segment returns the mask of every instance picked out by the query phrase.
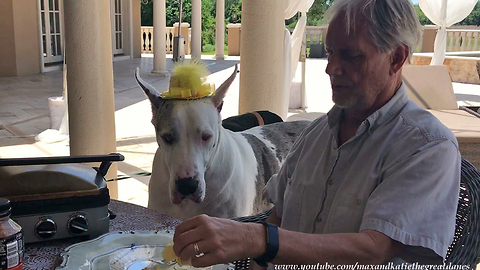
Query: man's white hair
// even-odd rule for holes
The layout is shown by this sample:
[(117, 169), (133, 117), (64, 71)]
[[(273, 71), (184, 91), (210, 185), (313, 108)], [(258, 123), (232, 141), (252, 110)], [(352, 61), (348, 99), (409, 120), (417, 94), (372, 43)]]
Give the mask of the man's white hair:
[(367, 25), (367, 33), (370, 37), (370, 41), (380, 52), (385, 53), (393, 51), (398, 45), (403, 44), (409, 48), (409, 60), (416, 49), (420, 39), (421, 31), (421, 26), (413, 6), (410, 0), (336, 0), (325, 14), (325, 20), (328, 22), (334, 19), (340, 14), (345, 17), (345, 21), (347, 26), (347, 35), (350, 30), (355, 31), (358, 20), (355, 19), (357, 15), (362, 16)]

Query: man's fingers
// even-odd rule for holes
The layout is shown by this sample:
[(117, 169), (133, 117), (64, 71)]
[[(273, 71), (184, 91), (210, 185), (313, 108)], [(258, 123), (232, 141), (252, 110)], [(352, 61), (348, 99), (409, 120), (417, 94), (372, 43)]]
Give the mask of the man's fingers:
[(202, 240), (202, 233), (198, 232), (201, 230), (197, 227), (195, 228), (185, 232), (180, 235), (178, 235), (176, 239), (174, 236), (174, 248), (175, 254), (179, 255), (182, 254), (183, 250), (187, 248), (188, 250), (189, 245), (199, 241)]
[[(219, 249), (217, 245), (212, 241), (205, 240), (203, 241), (199, 241), (193, 242), (188, 245), (185, 246), (185, 247), (179, 255), (182, 260), (185, 260), (194, 258), (199, 255), (204, 254), (208, 254), (214, 252)], [(197, 248), (194, 248), (196, 244)]]
[(206, 218), (208, 216), (204, 215), (199, 215), (201, 216), (198, 216), (188, 219), (180, 224), (175, 228), (175, 235), (174, 237), (181, 234), (185, 232), (193, 229), (199, 225), (202, 219)]
[(232, 262), (225, 261), (219, 258), (218, 253), (214, 252), (210, 252), (212, 253), (205, 253), (203, 256), (199, 257), (195, 257), (195, 256), (191, 258), (191, 262), (193, 267), (206, 267), (211, 266), (217, 264), (226, 263), (230, 263)]

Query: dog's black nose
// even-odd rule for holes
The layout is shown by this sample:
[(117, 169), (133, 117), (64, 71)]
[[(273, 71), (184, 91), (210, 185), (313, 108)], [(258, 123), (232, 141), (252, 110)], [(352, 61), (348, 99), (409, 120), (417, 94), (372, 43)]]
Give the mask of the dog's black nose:
[(183, 179), (178, 179), (176, 182), (176, 187), (178, 191), (181, 195), (187, 196), (193, 194), (197, 190), (198, 186), (198, 181), (197, 181), (192, 178), (181, 178)]

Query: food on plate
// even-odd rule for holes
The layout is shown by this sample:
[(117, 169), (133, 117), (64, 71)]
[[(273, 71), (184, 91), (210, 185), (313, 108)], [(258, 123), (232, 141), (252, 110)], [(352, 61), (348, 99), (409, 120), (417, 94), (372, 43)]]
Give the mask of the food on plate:
[(162, 253), (162, 255), (164, 259), (166, 262), (175, 261), (179, 266), (183, 266), (186, 265), (191, 266), (191, 260), (183, 261), (182, 261), (180, 257), (177, 257), (173, 249), (173, 242), (169, 242), (171, 243), (168, 243)]
[(158, 266), (157, 266), (153, 268), (151, 267), (145, 267), (141, 270), (163, 270)]

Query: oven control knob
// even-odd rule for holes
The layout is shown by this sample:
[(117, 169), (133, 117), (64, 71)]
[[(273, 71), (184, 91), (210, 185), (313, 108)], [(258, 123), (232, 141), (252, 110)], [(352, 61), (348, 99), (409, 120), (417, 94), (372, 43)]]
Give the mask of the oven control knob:
[(76, 235), (82, 234), (88, 232), (88, 222), (85, 216), (80, 214), (79, 214), (70, 218), (67, 224), (67, 227), (70, 233)]
[(34, 229), (36, 234), (39, 238), (46, 239), (53, 237), (57, 232), (57, 227), (55, 223), (52, 219), (46, 218), (47, 219), (42, 219), (38, 221)]

